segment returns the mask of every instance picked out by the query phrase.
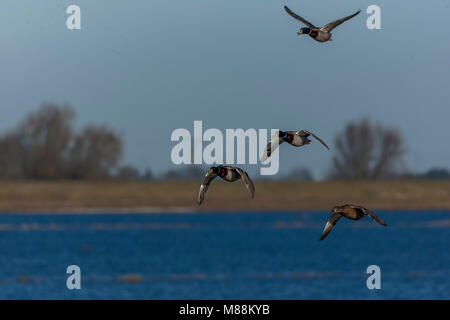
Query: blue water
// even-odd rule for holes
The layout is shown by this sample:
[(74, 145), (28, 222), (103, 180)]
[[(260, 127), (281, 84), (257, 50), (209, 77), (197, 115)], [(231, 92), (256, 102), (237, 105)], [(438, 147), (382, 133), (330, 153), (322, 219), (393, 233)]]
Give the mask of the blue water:
[[(317, 241), (328, 216), (327, 212), (279, 213), (147, 214), (110, 215), (0, 215), (0, 299), (450, 299), (450, 212), (394, 212), (382, 211), (376, 213), (390, 225), (386, 229), (368, 218), (356, 222), (342, 219), (323, 242)], [(81, 268), (81, 290), (68, 290), (66, 286), (66, 267), (74, 264)], [(366, 284), (368, 265), (378, 265), (381, 269), (381, 290), (368, 290)]]

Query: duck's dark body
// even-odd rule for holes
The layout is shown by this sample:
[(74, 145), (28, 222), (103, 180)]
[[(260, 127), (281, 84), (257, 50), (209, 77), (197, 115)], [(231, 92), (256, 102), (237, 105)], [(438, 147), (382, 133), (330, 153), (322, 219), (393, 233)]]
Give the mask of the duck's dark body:
[(310, 143), (311, 141), (307, 138), (310, 134), (307, 134), (303, 131), (289, 131), (283, 132), (285, 131), (279, 131), (279, 136), (283, 141), (288, 143), (293, 146), (299, 147)]
[(324, 42), (331, 41), (332, 33), (326, 32), (318, 28), (310, 29), (310, 30), (308, 34), (310, 37), (319, 42)]
[(235, 168), (227, 166), (220, 166), (218, 167), (219, 169), (218, 176), (224, 180), (229, 182), (233, 182), (237, 180), (241, 179), (241, 175)]
[[(342, 205), (344, 206), (339, 206), (335, 207), (337, 212), (339, 213), (346, 218), (353, 220), (358, 220), (368, 215), (369, 214), (366, 214), (362, 208), (362, 207), (347, 205)], [(367, 208), (366, 211), (368, 211)]]
[(340, 206), (335, 206), (332, 210), (331, 215), (327, 222), (319, 240), (323, 240), (331, 231), (338, 221), (343, 217), (353, 220), (358, 220), (366, 216), (368, 216), (375, 220), (378, 223), (384, 226), (388, 226), (383, 220), (367, 209), (363, 207), (354, 205), (347, 204)]
[(319, 34), (319, 30), (310, 30), (309, 36), (314, 39), (316, 40), (318, 38)]
[(211, 167), (206, 175), (200, 188), (197, 202), (200, 206), (204, 199), (204, 196), (212, 181), (217, 177), (219, 177), (225, 181), (229, 182), (233, 182), (238, 180), (242, 180), (250, 193), (252, 198), (254, 197), (255, 190), (253, 182), (245, 171), (238, 167), (224, 166), (221, 165), (216, 167)]

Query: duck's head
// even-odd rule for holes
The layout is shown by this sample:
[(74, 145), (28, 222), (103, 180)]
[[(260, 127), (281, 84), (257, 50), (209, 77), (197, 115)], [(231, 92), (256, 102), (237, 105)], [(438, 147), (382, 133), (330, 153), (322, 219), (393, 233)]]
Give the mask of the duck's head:
[(331, 214), (338, 213), (339, 209), (339, 206), (334, 206), (336, 207), (333, 207), (332, 211), (331, 209)]
[(306, 27), (302, 27), (298, 32), (297, 34), (299, 35), (306, 34), (310, 34), (311, 31), (312, 30)]
[(286, 136), (286, 132), (279, 130), (279, 133), (278, 134), (280, 138), (285, 138)]
[(211, 167), (208, 173), (209, 174), (214, 174), (212, 173), (218, 174), (220, 171), (219, 167)]

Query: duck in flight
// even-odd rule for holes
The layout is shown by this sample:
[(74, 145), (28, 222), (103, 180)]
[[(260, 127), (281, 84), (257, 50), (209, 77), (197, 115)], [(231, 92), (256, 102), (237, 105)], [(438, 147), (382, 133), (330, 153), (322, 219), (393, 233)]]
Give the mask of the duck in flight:
[(370, 217), (383, 226), (388, 226), (383, 220), (367, 209), (363, 207), (354, 205), (347, 204), (342, 206), (336, 206), (332, 209), (330, 218), (329, 218), (321, 235), (319, 241), (323, 240), (331, 231), (338, 221), (343, 217), (353, 220), (358, 220), (366, 216)]
[(281, 143), (286, 142), (293, 146), (298, 147), (311, 143), (311, 140), (308, 139), (309, 136), (312, 136), (320, 142), (324, 146), (329, 149), (326, 143), (318, 137), (313, 133), (309, 131), (305, 130), (301, 130), (297, 131), (279, 131), (273, 135), (270, 142), (268, 143), (260, 161), (263, 162), (269, 158), (271, 154)]
[(207, 174), (205, 175), (204, 180), (200, 188), (198, 197), (197, 202), (199, 206), (200, 206), (204, 199), (205, 194), (212, 180), (214, 180), (217, 176), (228, 182), (233, 182), (241, 179), (250, 193), (252, 198), (254, 198), (255, 189), (254, 185), (252, 181), (246, 172), (240, 168), (236, 167), (220, 165), (216, 167), (211, 167)]
[(333, 41), (331, 31), (338, 26), (344, 22), (354, 17), (359, 14), (362, 10), (359, 10), (353, 14), (343, 18), (334, 21), (330, 23), (323, 27), (317, 27), (300, 16), (291, 11), (287, 6), (284, 6), (285, 11), (291, 16), (306, 25), (308, 27), (303, 27), (299, 30), (298, 35), (307, 34), (314, 39), (319, 42)]

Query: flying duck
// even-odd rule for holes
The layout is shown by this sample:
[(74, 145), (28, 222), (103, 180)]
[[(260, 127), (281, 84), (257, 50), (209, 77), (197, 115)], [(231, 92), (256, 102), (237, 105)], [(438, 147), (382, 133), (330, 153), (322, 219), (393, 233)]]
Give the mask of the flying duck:
[(240, 168), (236, 167), (220, 165), (216, 167), (211, 167), (207, 174), (205, 175), (204, 180), (200, 188), (198, 197), (197, 202), (199, 206), (200, 206), (204, 199), (204, 196), (212, 180), (218, 176), (224, 180), (228, 182), (233, 182), (240, 179), (245, 183), (246, 187), (250, 193), (252, 198), (254, 198), (255, 189), (252, 181), (246, 172)]
[(307, 138), (311, 135), (312, 136), (328, 149), (330, 149), (325, 142), (311, 132), (306, 130), (292, 131), (282, 131), (280, 130), (272, 136), (271, 141), (268, 143), (260, 161), (262, 162), (266, 161), (268, 157), (270, 157), (271, 153), (277, 148), (280, 143), (286, 142), (293, 146), (298, 147), (302, 146), (306, 144), (310, 144), (312, 142)]
[(286, 5), (284, 7), (287, 13), (294, 18), (298, 20), (308, 27), (303, 27), (299, 30), (298, 35), (307, 34), (314, 39), (319, 42), (333, 41), (331, 37), (332, 35), (331, 31), (338, 26), (344, 22), (354, 17), (359, 14), (362, 10), (359, 10), (353, 14), (343, 18), (334, 21), (321, 28), (315, 26), (300, 16), (291, 11)]
[(367, 209), (363, 207), (354, 205), (347, 204), (342, 206), (336, 206), (332, 209), (330, 218), (329, 218), (321, 235), (319, 241), (323, 240), (330, 232), (336, 224), (340, 219), (340, 218), (345, 217), (352, 220), (358, 220), (366, 216), (369, 216), (377, 222), (384, 226), (388, 226), (383, 220)]

